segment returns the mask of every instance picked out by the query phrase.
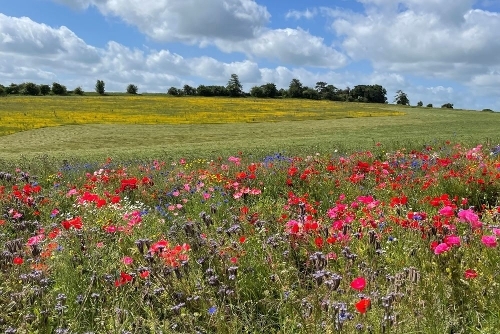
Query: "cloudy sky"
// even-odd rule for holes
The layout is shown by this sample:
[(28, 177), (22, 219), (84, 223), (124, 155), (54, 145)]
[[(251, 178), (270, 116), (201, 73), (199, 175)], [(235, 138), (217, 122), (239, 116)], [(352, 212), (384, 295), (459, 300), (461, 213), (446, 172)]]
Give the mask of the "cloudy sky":
[(107, 91), (124, 91), (129, 83), (137, 84), (140, 92), (164, 92), (171, 86), (210, 84), (225, 85), (232, 73), (237, 73), (247, 92), (252, 86), (272, 82), (286, 89), (293, 78), (297, 78), (305, 85), (314, 86), (317, 81), (324, 81), (339, 88), (352, 87), (359, 84), (381, 84), (387, 89), (389, 102), (393, 102), (395, 92), (400, 89), (407, 93), (413, 106), (420, 100), (437, 106), (449, 102), (460, 108), (500, 110), (500, 0), (279, 0), (2, 0), (0, 11), (0, 83), (4, 85), (29, 81), (50, 84), (55, 81), (65, 85), (70, 89), (80, 86), (85, 90), (93, 90), (97, 78), (105, 81)]

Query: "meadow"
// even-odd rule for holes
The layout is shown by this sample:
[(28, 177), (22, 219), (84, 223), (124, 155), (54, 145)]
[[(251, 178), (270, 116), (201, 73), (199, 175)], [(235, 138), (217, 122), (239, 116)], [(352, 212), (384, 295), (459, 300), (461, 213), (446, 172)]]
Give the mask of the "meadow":
[[(201, 105), (219, 103), (243, 110), (254, 108), (258, 121), (229, 121), (224, 108), (213, 117), (217, 122), (131, 124), (133, 108), (121, 116), (116, 106), (105, 108), (92, 97), (46, 100), (0, 98), (0, 117), (6, 120), (12, 107), (20, 118), (40, 112), (48, 120), (0, 137), (0, 330), (8, 333), (496, 333), (500, 325), (500, 257), (498, 242), (500, 232), (500, 139), (497, 132), (498, 114), (468, 111), (402, 107), (387, 105), (341, 104), (312, 101), (261, 101), (270, 105), (261, 115), (251, 100), (209, 99), (192, 100)], [(105, 111), (102, 119), (75, 125), (69, 116), (59, 117), (65, 105), (69, 113), (92, 114), (83, 105), (93, 105)], [(182, 113), (191, 100), (162, 97), (162, 103), (173, 103), (167, 114)], [(157, 96), (132, 97), (142, 101), (145, 115), (154, 118)], [(279, 103), (298, 108), (280, 120), (271, 120)], [(14, 117), (6, 128), (23, 123)], [(48, 116), (51, 102), (55, 111), (53, 119)]]

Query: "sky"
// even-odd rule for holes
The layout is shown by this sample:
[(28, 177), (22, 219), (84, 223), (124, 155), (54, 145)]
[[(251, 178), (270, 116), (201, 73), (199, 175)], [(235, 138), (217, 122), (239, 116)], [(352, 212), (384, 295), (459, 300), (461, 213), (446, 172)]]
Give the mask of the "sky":
[(414, 106), (419, 101), (436, 106), (452, 102), (456, 108), (500, 110), (500, 0), (275, 0), (2, 0), (0, 11), (0, 84), (34, 82), (39, 84), (57, 82), (73, 89), (79, 86), (86, 91), (93, 91), (97, 80), (103, 80), (109, 92), (124, 92), (128, 84), (138, 85), (139, 93), (166, 92), (171, 86), (226, 85), (232, 73), (237, 74), (246, 92), (254, 86), (271, 82), (286, 89), (293, 78), (298, 79), (306, 86), (314, 87), (319, 80), (343, 89), (362, 84), (378, 84), (387, 89), (388, 103), (393, 103), (397, 90), (405, 92)]

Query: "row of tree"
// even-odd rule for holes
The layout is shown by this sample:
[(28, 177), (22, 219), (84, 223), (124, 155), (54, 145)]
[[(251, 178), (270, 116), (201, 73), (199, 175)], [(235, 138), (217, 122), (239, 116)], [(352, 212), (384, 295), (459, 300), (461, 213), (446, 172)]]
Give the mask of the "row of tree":
[[(0, 95), (29, 95), (33, 96), (54, 94), (52, 95), (66, 95), (70, 94), (83, 95), (85, 93), (81, 87), (76, 87), (73, 91), (69, 91), (66, 86), (55, 82), (51, 85), (43, 84), (38, 85), (32, 82), (27, 82), (19, 84), (12, 83), (8, 86), (4, 86), (0, 84)], [(102, 80), (97, 80), (95, 87), (96, 94), (105, 95), (105, 82)], [(131, 84), (127, 86), (126, 92), (130, 94), (137, 94), (139, 88), (135, 85)]]
[(178, 96), (188, 95), (209, 96), (228, 96), (232, 97), (249, 96), (260, 98), (275, 98), (280, 97), (301, 98), (318, 100), (322, 100), (379, 103), (387, 103), (386, 89), (379, 85), (358, 85), (353, 88), (340, 89), (325, 82), (317, 82), (314, 88), (303, 85), (299, 79), (292, 79), (289, 85), (288, 89), (278, 89), (274, 83), (267, 83), (263, 85), (252, 87), (248, 93), (244, 92), (238, 77), (236, 74), (232, 74), (226, 86), (214, 85), (200, 85), (196, 88), (185, 84), (182, 88), (170, 87), (167, 92), (169, 95)]
[[(314, 87), (304, 86), (299, 79), (292, 79), (289, 85), (288, 89), (278, 89), (274, 83), (267, 83), (263, 85), (252, 87), (248, 93), (244, 93), (242, 85), (237, 74), (232, 74), (226, 86), (216, 85), (200, 85), (196, 88), (185, 84), (183, 88), (171, 87), (168, 89), (167, 94), (175, 96), (218, 96), (237, 97), (250, 96), (258, 98), (275, 98), (279, 97), (300, 98), (319, 100), (376, 103), (387, 103), (387, 92), (385, 88), (380, 85), (356, 85), (352, 89), (348, 87), (341, 89), (322, 81), (316, 83)], [(68, 91), (65, 86), (55, 82), (51, 86), (44, 84), (40, 85), (30, 82), (19, 84), (12, 83), (9, 87), (0, 85), (0, 95), (10, 94), (19, 95), (46, 95), (50, 94), (59, 95), (66, 95), (71, 93), (79, 95), (85, 94), (81, 87), (77, 87), (72, 91)], [(401, 105), (411, 105), (407, 94), (399, 90), (394, 98), (394, 102)], [(95, 87), (96, 94), (105, 95), (105, 83), (101, 80), (97, 80)], [(133, 84), (129, 84), (126, 89), (127, 94), (138, 94), (138, 87)], [(441, 108), (453, 108), (453, 104), (447, 102)], [(416, 106), (423, 107), (423, 102), (419, 101)], [(432, 107), (432, 104), (428, 104), (427, 107)]]

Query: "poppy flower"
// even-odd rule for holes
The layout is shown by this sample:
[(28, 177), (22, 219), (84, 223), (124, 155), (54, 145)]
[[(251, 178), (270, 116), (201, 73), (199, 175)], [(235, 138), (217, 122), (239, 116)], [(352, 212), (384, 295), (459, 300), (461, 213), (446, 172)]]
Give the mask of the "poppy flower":
[(365, 288), (366, 284), (366, 282), (365, 278), (362, 277), (358, 277), (352, 281), (350, 285), (351, 287), (352, 288), (356, 290), (361, 291)]
[(451, 247), (446, 243), (441, 243), (434, 248), (434, 253), (437, 255), (441, 254), (448, 251)]
[(25, 261), (20, 257), (14, 257), (13, 262), (16, 265), (20, 265)]
[(371, 303), (370, 299), (362, 299), (356, 303), (355, 306), (358, 312), (359, 312), (362, 314), (366, 313), (371, 304)]
[(491, 235), (484, 235), (483, 237), (482, 235), (481, 242), (487, 247), (492, 248), (497, 246), (497, 240), (495, 236)]
[(465, 270), (465, 271), (464, 275), (466, 279), (473, 279), (477, 277), (478, 276), (477, 272), (473, 269), (469, 269)]

